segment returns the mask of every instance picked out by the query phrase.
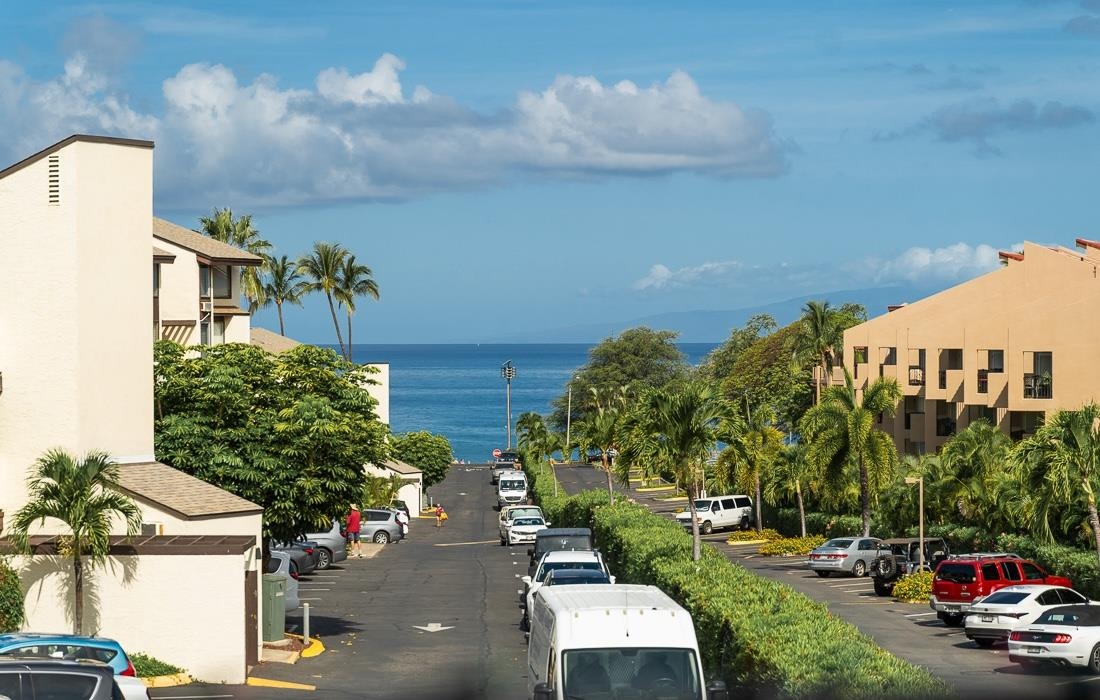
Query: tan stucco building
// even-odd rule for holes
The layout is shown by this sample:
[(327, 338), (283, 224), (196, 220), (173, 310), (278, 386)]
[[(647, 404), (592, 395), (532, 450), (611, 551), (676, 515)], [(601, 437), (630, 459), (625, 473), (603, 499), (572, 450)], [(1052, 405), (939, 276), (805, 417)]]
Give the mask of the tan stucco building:
[(853, 371), (858, 389), (879, 377), (894, 377), (906, 395), (894, 418), (884, 418), (882, 427), (892, 434), (899, 451), (904, 454), (935, 453), (949, 437), (979, 418), (988, 420), (1016, 440), (1033, 433), (1047, 412), (1075, 408), (1100, 399), (1099, 326), (1088, 321), (1100, 302), (1100, 243), (1077, 238), (1077, 250), (1026, 243), (1021, 253), (1001, 253), (1003, 267), (913, 303), (892, 307), (889, 312), (845, 331), (843, 365)]

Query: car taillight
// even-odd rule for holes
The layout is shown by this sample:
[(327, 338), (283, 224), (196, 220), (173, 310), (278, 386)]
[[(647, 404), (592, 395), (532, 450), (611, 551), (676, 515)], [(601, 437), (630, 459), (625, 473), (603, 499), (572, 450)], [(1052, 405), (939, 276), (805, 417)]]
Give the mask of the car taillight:
[(136, 676), (135, 668), (130, 660), (127, 657), (127, 667), (120, 675), (133, 677)]
[(290, 577), (297, 581), (298, 579), (299, 581), (299, 573), (296, 571), (291, 571), (290, 573)]
[(846, 553), (840, 553), (838, 554), (832, 554), (828, 555), (828, 558), (834, 560), (839, 560), (847, 558), (848, 554)]
[(1011, 632), (1009, 637), (1010, 641), (1021, 641), (1022, 637), (1021, 633), (1016, 631)]
[(1053, 639), (1050, 641), (1053, 643), (1068, 643), (1072, 641), (1072, 637), (1067, 634), (1063, 634), (1055, 634)]
[(310, 547), (308, 547), (304, 549), (305, 553), (312, 555), (314, 553), (314, 549)]

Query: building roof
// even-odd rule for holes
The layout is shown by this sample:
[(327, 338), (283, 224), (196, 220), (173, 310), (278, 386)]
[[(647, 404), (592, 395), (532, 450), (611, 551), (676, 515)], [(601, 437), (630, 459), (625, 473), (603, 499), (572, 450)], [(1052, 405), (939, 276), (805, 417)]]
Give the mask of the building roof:
[(400, 474), (412, 475), (417, 474), (421, 474), (422, 470), (399, 460), (387, 460), (382, 463), (383, 467)]
[(251, 344), (273, 354), (278, 354), (284, 352), (302, 344), (295, 340), (266, 329), (253, 326), (250, 329), (250, 340)]
[(176, 255), (155, 246), (152, 247), (153, 258), (155, 262), (162, 263), (172, 263), (175, 259)]
[[(254, 535), (139, 535), (132, 537), (113, 535), (109, 539), (109, 554), (113, 556), (132, 555), (243, 555), (258, 544)], [(36, 535), (28, 538), (33, 553), (41, 555), (55, 555), (59, 553), (58, 538), (53, 535)], [(0, 539), (0, 554), (14, 554), (16, 551), (9, 538)]]
[(199, 258), (205, 262), (227, 263), (237, 265), (260, 265), (264, 260), (260, 257), (194, 231), (162, 219), (154, 217), (152, 221), (152, 233), (155, 238), (171, 243), (196, 253)]
[(253, 513), (263, 511), (260, 506), (197, 478), (159, 462), (120, 464), (118, 484), (123, 491), (190, 518), (220, 515)]
[(0, 179), (16, 172), (54, 153), (71, 144), (78, 142), (109, 144), (153, 149), (154, 145), (152, 141), (129, 139), (104, 136), (77, 134), (73, 135), (46, 148), (0, 171)]

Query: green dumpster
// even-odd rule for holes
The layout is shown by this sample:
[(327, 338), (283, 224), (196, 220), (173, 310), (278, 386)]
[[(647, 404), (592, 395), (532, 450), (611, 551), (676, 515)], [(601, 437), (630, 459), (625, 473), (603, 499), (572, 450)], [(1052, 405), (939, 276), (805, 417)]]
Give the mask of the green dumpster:
[(286, 578), (280, 574), (264, 574), (262, 580), (262, 590), (261, 594), (263, 623), (262, 624), (262, 636), (264, 642), (278, 641), (284, 639), (285, 621), (285, 596)]

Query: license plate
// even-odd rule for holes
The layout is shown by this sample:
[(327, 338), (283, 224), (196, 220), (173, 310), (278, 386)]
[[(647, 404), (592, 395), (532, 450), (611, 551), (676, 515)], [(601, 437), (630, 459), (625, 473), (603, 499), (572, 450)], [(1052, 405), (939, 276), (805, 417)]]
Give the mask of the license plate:
[(959, 610), (959, 606), (953, 605), (945, 605), (944, 607), (946, 611), (950, 611), (954, 612)]
[(1040, 647), (1031, 646), (1027, 648), (1027, 653), (1032, 654), (1040, 654), (1043, 648)]
[(982, 615), (981, 618), (981, 622), (986, 623), (990, 623), (994, 622), (994, 617), (992, 616)]

